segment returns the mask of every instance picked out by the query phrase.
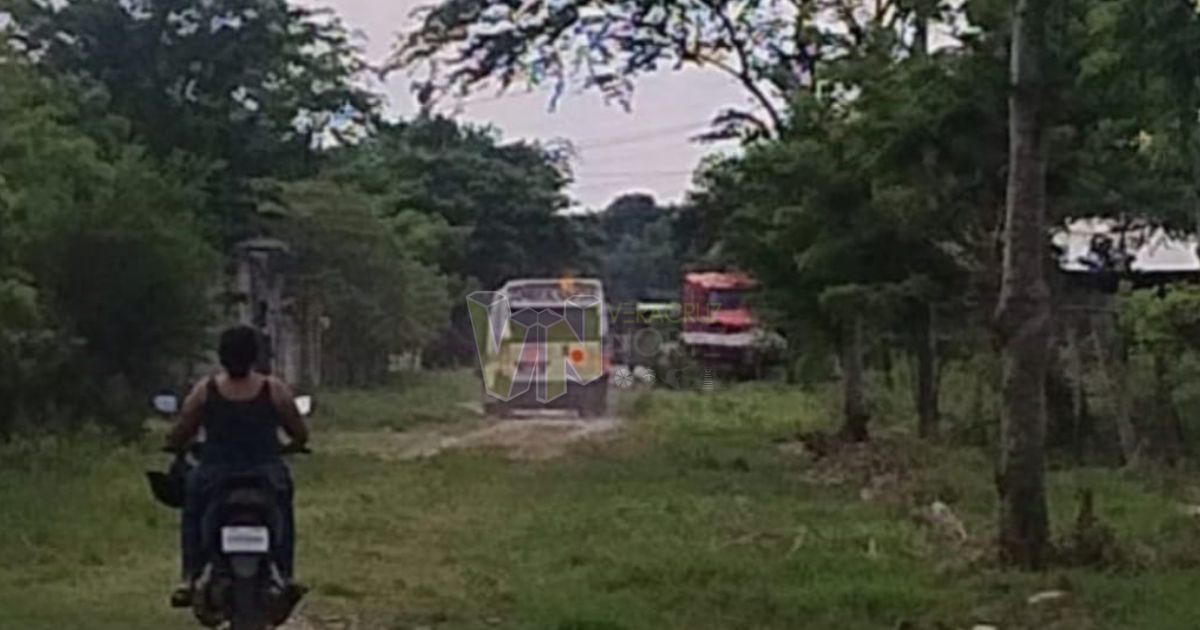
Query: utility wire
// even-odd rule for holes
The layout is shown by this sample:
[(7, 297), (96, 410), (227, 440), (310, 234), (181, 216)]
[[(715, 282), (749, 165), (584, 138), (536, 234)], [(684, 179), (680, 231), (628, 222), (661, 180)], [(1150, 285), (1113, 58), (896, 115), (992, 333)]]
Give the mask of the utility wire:
[(507, 100), (515, 98), (534, 96), (541, 94), (536, 90), (526, 90), (522, 91), (506, 91), (488, 96), (447, 96), (442, 102), (447, 106), (458, 108)]
[(609, 188), (628, 188), (645, 187), (650, 188), (656, 183), (661, 183), (661, 180), (640, 180), (631, 179), (627, 180), (609, 180), (598, 182), (591, 182), (573, 185), (569, 190), (578, 191), (584, 191)]
[(699, 132), (706, 128), (708, 124), (707, 121), (700, 123), (692, 123), (670, 126), (627, 135), (607, 138), (599, 138), (575, 143), (575, 147), (581, 151), (599, 149), (636, 144), (669, 136), (688, 131)]
[(584, 172), (575, 174), (577, 178), (628, 178), (651, 177), (663, 177), (687, 175), (694, 173), (694, 170), (689, 169), (687, 170), (647, 171), (630, 171), (622, 172), (618, 171), (604, 172)]

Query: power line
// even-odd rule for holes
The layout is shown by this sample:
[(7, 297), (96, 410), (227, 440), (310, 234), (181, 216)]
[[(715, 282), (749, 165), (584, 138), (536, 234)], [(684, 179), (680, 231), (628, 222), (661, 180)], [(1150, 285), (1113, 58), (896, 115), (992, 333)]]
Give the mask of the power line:
[(700, 123), (691, 123), (666, 127), (639, 133), (605, 139), (598, 139), (580, 142), (575, 144), (576, 148), (582, 151), (637, 144), (651, 140), (660, 139), (666, 136), (674, 135), (686, 131), (700, 131), (708, 127), (708, 120)]
[[(711, 124), (711, 118), (688, 123), (650, 129), (644, 132), (637, 132), (621, 136), (602, 138), (593, 138), (573, 143), (576, 149), (583, 150), (603, 149), (642, 143), (651, 140), (659, 139), (677, 134), (681, 132), (700, 132), (709, 128)], [(457, 108), (461, 108), (522, 97), (536, 96), (541, 93), (535, 89), (518, 92), (505, 92), (485, 97), (463, 98), (459, 100), (447, 101), (447, 105)]]
[(690, 170), (681, 170), (677, 171), (657, 171), (629, 172), (625, 173), (617, 172), (589, 174), (576, 174), (576, 180), (595, 178), (606, 179), (660, 179), (670, 177), (676, 177), (693, 174), (696, 171)]
[[(594, 157), (590, 154), (575, 157), (575, 163), (581, 166), (590, 166), (618, 164), (628, 164), (630, 159), (644, 158), (649, 155), (654, 155), (660, 152), (676, 152), (680, 150), (679, 144), (671, 141), (661, 141), (636, 147), (632, 147), (628, 150), (623, 152), (611, 152), (597, 153)], [(702, 151), (699, 155), (703, 155), (707, 152)]]
[(661, 177), (689, 175), (695, 172), (689, 168), (688, 170), (639, 171), (627, 171), (623, 172), (619, 171), (583, 173), (576, 173), (577, 177), (582, 178), (627, 178), (650, 177)]
[(573, 185), (571, 189), (575, 191), (583, 191), (608, 188), (619, 188), (638, 187), (640, 186), (650, 188), (657, 184), (663, 183), (662, 181), (639, 179), (626, 179), (624, 180), (610, 180)]
[(524, 91), (509, 91), (503, 92), (489, 96), (484, 96), (468, 98), (452, 101), (456, 107), (466, 107), (474, 105), (483, 104), (523, 97), (535, 96), (540, 93), (535, 90), (528, 90)]

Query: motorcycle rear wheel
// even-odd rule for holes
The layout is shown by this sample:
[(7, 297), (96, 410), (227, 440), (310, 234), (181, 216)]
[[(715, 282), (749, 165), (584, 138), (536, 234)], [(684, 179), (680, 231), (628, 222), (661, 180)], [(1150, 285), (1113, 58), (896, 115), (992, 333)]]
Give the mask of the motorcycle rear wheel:
[(233, 608), (231, 616), (230, 630), (269, 630), (270, 626), (266, 619), (266, 613), (256, 579), (236, 579), (232, 586), (232, 600)]

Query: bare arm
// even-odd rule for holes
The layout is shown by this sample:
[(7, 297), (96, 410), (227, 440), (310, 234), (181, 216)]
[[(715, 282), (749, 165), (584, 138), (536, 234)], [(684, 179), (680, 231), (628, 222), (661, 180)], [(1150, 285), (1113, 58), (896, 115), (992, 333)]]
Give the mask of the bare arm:
[(197, 383), (184, 401), (179, 420), (172, 428), (166, 439), (167, 447), (173, 450), (182, 450), (194, 439), (203, 423), (203, 408), (206, 397), (208, 379), (206, 377)]
[(270, 376), (270, 383), (272, 398), (281, 415), (283, 422), (283, 428), (295, 445), (302, 447), (307, 444), (309, 437), (309, 430), (295, 403), (293, 391), (285, 382)]

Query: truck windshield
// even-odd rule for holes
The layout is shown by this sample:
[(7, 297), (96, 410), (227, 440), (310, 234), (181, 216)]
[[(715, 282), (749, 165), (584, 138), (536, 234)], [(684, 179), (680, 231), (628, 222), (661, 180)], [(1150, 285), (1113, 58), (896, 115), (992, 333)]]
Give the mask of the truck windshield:
[(600, 296), (600, 288), (593, 283), (576, 282), (568, 284), (553, 282), (544, 283), (515, 285), (508, 289), (509, 298), (514, 302), (526, 302), (549, 303), (564, 302), (569, 299), (587, 296)]
[(745, 308), (746, 292), (738, 290), (716, 290), (709, 293), (708, 301), (710, 308), (714, 310), (731, 310)]

